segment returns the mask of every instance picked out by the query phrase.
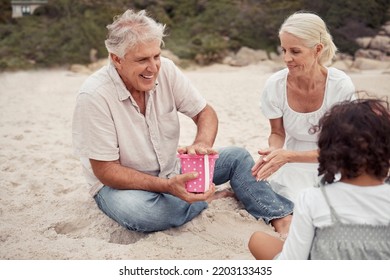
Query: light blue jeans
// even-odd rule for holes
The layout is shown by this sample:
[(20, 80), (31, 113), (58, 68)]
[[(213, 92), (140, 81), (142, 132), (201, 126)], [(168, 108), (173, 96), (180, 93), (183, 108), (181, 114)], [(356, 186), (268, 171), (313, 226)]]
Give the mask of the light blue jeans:
[[(104, 186), (95, 197), (96, 203), (103, 212), (123, 226), (130, 230), (144, 232), (151, 232), (164, 230), (173, 227), (181, 226), (195, 217), (209, 205), (205, 202), (196, 202), (191, 204), (169, 194), (152, 192), (139, 190), (119, 190)], [(242, 203), (247, 211), (257, 219), (262, 219), (268, 224), (272, 219), (280, 218), (292, 213), (294, 206), (292, 202), (274, 192), (267, 181), (259, 181), (258, 183), (251, 173), (251, 169), (254, 165), (254, 161), (252, 157), (245, 149), (237, 147), (227, 147), (219, 150), (219, 157), (215, 165), (213, 181), (216, 186), (230, 181), (230, 184), (236, 196)]]

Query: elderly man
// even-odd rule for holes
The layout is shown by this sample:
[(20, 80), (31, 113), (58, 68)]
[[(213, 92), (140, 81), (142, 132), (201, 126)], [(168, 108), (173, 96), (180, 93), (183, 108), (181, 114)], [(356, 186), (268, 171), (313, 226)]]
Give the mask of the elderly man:
[[(197, 173), (180, 174), (180, 163), (177, 157), (177, 152), (191, 154), (219, 154), (215, 167), (213, 182), (218, 185), (229, 181), (235, 195), (253, 216), (273, 225), (278, 232), (287, 233), (290, 222), (293, 206), (292, 202), (274, 193), (266, 181), (257, 181), (250, 172), (254, 162), (250, 154), (244, 149), (236, 147), (227, 147), (217, 151), (212, 148), (217, 133), (218, 121), (216, 113), (185, 76), (171, 61), (160, 56), (165, 27), (148, 16), (145, 11), (136, 12), (128, 10), (108, 26), (108, 36), (105, 42), (109, 53), (110, 63), (89, 77), (82, 86), (79, 92), (73, 118), (73, 140), (75, 152), (81, 159), (83, 168), (91, 193), (100, 209), (107, 215), (129, 230), (148, 232), (158, 231), (182, 225), (197, 216), (213, 199), (228, 196), (228, 192), (215, 192), (214, 183), (206, 193), (189, 193), (185, 188), (186, 182), (197, 177)], [(178, 116), (179, 112), (191, 118), (197, 126), (197, 132), (193, 144), (187, 147), (178, 148), (180, 126)]]

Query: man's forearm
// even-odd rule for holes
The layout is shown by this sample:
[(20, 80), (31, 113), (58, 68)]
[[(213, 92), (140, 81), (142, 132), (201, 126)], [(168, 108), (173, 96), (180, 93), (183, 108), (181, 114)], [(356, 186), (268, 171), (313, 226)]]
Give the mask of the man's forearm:
[(123, 166), (118, 162), (106, 162), (102, 161), (90, 160), (93, 171), (96, 177), (104, 184), (113, 188), (117, 189), (121, 189), (144, 190), (156, 192), (167, 192), (168, 188), (168, 180), (163, 178), (146, 174), (130, 168)]
[(194, 145), (199, 143), (204, 144), (210, 147), (212, 147), (215, 141), (217, 133), (218, 127), (218, 119), (215, 110), (210, 106), (206, 104), (206, 107), (193, 119), (197, 126), (197, 133), (194, 141)]

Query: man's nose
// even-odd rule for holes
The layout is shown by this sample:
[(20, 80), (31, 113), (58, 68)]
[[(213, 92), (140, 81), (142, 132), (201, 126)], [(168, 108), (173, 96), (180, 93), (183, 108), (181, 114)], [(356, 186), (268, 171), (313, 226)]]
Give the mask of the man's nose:
[(148, 64), (147, 70), (154, 73), (157, 72), (158, 68), (158, 62), (153, 60), (151, 60)]

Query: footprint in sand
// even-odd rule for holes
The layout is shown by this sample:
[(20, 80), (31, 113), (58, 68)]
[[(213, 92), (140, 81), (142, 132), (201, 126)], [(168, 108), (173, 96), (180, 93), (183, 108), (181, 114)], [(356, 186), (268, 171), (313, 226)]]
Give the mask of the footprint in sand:
[(133, 244), (146, 237), (147, 235), (148, 234), (138, 232), (130, 231), (123, 228), (115, 230), (111, 233), (109, 242), (111, 243), (120, 244), (124, 245)]
[(77, 236), (84, 228), (88, 227), (89, 223), (87, 221), (83, 222), (78, 221), (76, 222), (69, 222), (59, 223), (53, 227), (56, 233), (59, 234), (71, 236)]

